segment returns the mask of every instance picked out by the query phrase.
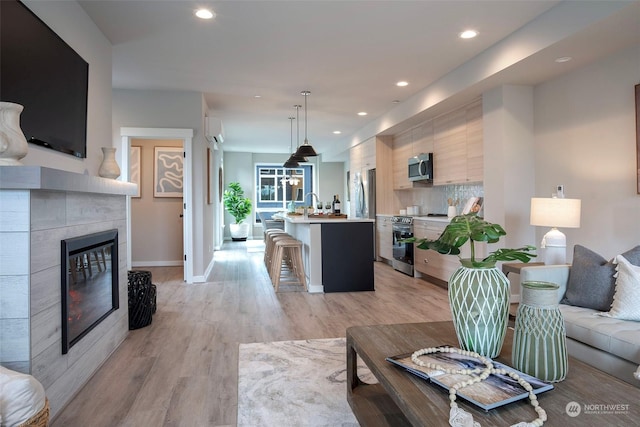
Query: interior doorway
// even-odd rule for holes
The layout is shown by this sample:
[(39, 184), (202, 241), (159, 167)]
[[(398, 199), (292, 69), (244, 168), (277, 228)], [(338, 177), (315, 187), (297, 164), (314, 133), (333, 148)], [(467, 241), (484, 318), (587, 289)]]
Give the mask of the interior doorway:
[[(129, 197), (127, 201), (127, 239), (131, 244), (127, 245), (127, 268), (133, 267), (133, 251), (154, 251), (152, 255), (160, 258), (146, 263), (150, 266), (167, 265), (183, 265), (184, 280), (189, 283), (193, 283), (192, 216), (191, 200), (192, 176), (187, 171), (191, 171), (193, 129), (144, 128), (121, 128), (122, 145), (121, 150), (123, 178), (127, 181), (139, 180), (140, 198)], [(140, 225), (134, 232), (132, 228), (132, 219), (139, 215), (147, 216)], [(133, 176), (130, 167), (133, 161), (133, 166), (138, 166), (139, 175)], [(131, 206), (144, 210), (136, 213)], [(167, 256), (173, 259), (162, 259)], [(177, 175), (181, 175), (181, 183)]]

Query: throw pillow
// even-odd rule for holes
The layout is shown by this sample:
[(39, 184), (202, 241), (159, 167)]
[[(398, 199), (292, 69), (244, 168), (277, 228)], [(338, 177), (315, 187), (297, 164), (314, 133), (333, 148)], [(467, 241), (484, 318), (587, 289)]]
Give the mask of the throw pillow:
[[(566, 291), (561, 303), (576, 306), (594, 309), (603, 312), (608, 311), (612, 305), (615, 288), (615, 266), (612, 261), (608, 261), (598, 254), (580, 245), (575, 245), (573, 261), (568, 280)], [(640, 265), (640, 244), (622, 254), (632, 265)]]
[(599, 313), (599, 315), (624, 320), (640, 321), (640, 266), (635, 266), (631, 264), (622, 256), (618, 254), (616, 261), (618, 265), (616, 275), (617, 277), (613, 302), (609, 311), (605, 313)]

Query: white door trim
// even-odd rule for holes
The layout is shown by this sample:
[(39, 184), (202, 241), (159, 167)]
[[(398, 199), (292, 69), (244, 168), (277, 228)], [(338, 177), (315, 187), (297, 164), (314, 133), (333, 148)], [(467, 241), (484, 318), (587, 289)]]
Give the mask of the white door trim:
[[(122, 127), (120, 131), (122, 144), (121, 159), (122, 179), (129, 182), (129, 153), (132, 139), (136, 138), (149, 139), (181, 139), (183, 143), (184, 154), (183, 177), (183, 232), (184, 262), (184, 280), (188, 283), (193, 283), (193, 258), (192, 235), (193, 231), (192, 190), (192, 142), (194, 134), (194, 129), (156, 128), (144, 128)], [(131, 198), (130, 195), (127, 199), (127, 242), (131, 242)], [(131, 244), (127, 244), (127, 268), (131, 269), (132, 261)]]

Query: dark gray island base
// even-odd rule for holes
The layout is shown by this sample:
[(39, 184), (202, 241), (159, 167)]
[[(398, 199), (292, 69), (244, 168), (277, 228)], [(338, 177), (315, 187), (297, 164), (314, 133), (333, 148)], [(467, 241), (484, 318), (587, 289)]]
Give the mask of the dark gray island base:
[(373, 223), (357, 222), (359, 223), (321, 223), (322, 263), (322, 276), (325, 293), (336, 292), (374, 291), (374, 236)]
[(303, 258), (309, 293), (374, 291), (374, 227), (375, 221), (370, 219), (320, 218), (308, 218), (301, 216), (281, 215), (285, 222), (285, 231), (303, 243)]

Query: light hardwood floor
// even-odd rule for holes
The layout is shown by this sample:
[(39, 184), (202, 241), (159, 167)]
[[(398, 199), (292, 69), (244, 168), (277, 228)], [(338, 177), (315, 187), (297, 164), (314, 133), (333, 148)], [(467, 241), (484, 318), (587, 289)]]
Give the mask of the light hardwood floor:
[(255, 250), (254, 245), (234, 242), (224, 244), (223, 250), (216, 252), (212, 282), (191, 285), (183, 283), (181, 267), (151, 268), (154, 282), (158, 288), (158, 307), (151, 326), (130, 332), (127, 338), (78, 394), (53, 421), (52, 427), (99, 426), (231, 426), (236, 425), (238, 345), (242, 343), (321, 338), (344, 337), (346, 328), (355, 325), (402, 323), (451, 320), (446, 291), (421, 279), (415, 279), (395, 271), (386, 264), (375, 263), (375, 292), (316, 294), (292, 291), (275, 293), (262, 261), (263, 253)]

